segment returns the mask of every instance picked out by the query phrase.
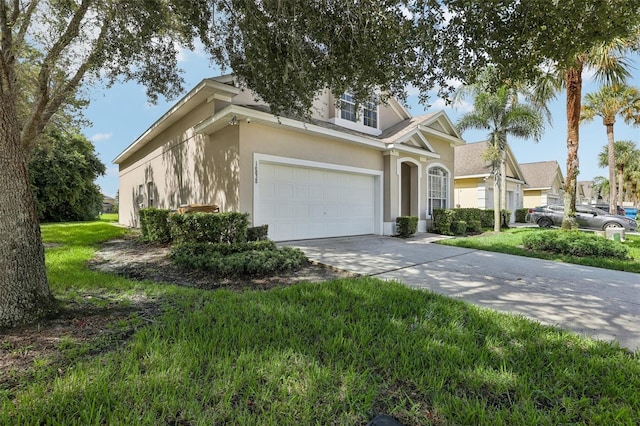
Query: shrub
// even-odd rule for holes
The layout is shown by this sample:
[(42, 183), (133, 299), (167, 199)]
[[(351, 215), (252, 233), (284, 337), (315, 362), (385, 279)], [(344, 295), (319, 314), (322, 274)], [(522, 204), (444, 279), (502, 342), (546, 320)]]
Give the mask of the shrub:
[(452, 222), (451, 231), (456, 235), (465, 235), (467, 230), (467, 222), (462, 220), (457, 220)]
[(475, 208), (454, 208), (455, 214), (455, 220), (465, 221), (467, 224), (472, 221), (477, 221), (482, 222), (482, 210)]
[(529, 208), (521, 208), (516, 210), (515, 215), (515, 221), (518, 223), (525, 223), (526, 221), (526, 216), (528, 212)]
[(548, 252), (579, 257), (600, 257), (620, 259), (624, 260), (629, 257), (629, 252), (628, 248), (619, 242), (609, 240), (594, 234), (573, 230), (568, 231), (564, 230), (551, 230), (527, 234), (523, 238), (523, 244), (526, 249)]
[(172, 249), (171, 258), (177, 264), (185, 268), (206, 270), (217, 276), (232, 276), (255, 275), (259, 276), (280, 272), (294, 270), (305, 264), (308, 260), (301, 250), (289, 247), (277, 249), (272, 241), (260, 241), (254, 242), (235, 244), (183, 244)]
[(141, 230), (142, 236), (145, 241), (166, 243), (171, 241), (171, 237), (168, 217), (169, 219), (170, 210), (166, 209), (161, 209), (151, 207), (140, 209), (139, 213)]
[(489, 209), (487, 210), (480, 210), (481, 214), (481, 225), (483, 229), (492, 229), (494, 226), (494, 211), (493, 209)]
[(467, 230), (468, 232), (477, 233), (482, 232), (482, 225), (480, 220), (471, 220), (467, 221)]
[(184, 257), (207, 256), (217, 254), (228, 255), (241, 252), (250, 251), (254, 251), (277, 250), (275, 242), (268, 240), (229, 244), (225, 243), (200, 243), (194, 242), (175, 245), (171, 248), (171, 257)]
[(434, 232), (444, 235), (452, 235), (451, 226), (455, 218), (455, 211), (448, 209), (433, 209), (433, 228)]
[(247, 230), (247, 241), (260, 241), (268, 239), (268, 225), (265, 224), (260, 226), (250, 227)]
[(190, 242), (231, 243), (242, 242), (246, 241), (249, 215), (247, 213), (229, 212), (223, 213), (194, 213), (174, 214), (169, 217), (170, 231), (174, 243), (178, 244)]
[(418, 217), (412, 216), (400, 216), (396, 218), (396, 234), (401, 237), (406, 238), (416, 233), (418, 221)]

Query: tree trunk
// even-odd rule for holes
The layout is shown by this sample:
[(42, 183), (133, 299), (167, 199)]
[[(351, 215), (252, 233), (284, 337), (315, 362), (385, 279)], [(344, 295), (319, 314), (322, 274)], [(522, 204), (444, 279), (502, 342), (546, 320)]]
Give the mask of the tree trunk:
[(567, 96), (566, 100), (567, 120), (567, 161), (566, 165), (567, 173), (564, 189), (564, 213), (562, 225), (562, 229), (571, 229), (577, 226), (575, 214), (577, 176), (579, 172), (579, 161), (578, 157), (579, 139), (579, 123), (581, 107), (582, 71), (583, 66), (582, 62), (578, 62), (574, 68), (571, 68), (566, 71), (566, 88)]
[(605, 122), (608, 144), (608, 161), (609, 175), (610, 189), (609, 196), (610, 214), (617, 214), (617, 192), (618, 188), (616, 183), (617, 179), (614, 146), (614, 140), (613, 123)]
[[(621, 167), (617, 169), (618, 185), (618, 190), (617, 205), (623, 206), (624, 196), (624, 195), (626, 191), (626, 187), (624, 179), (624, 167)], [(617, 211), (616, 209), (614, 212)]]
[(501, 222), (500, 213), (500, 198), (499, 177), (496, 172), (493, 175), (493, 191), (494, 213), (494, 232), (500, 232), (500, 226)]
[[(507, 152), (506, 147), (501, 151), (500, 173), (501, 185), (500, 183), (501, 194), (501, 198), (500, 207), (501, 211), (503, 210), (507, 211), (507, 190), (506, 179), (507, 169), (506, 164)], [(508, 222), (505, 218), (506, 223), (502, 224), (506, 227), (508, 226)], [(501, 223), (503, 217), (501, 214)]]
[(15, 104), (11, 99), (4, 95), (0, 95), (0, 183), (0, 271), (0, 327), (13, 326), (34, 321), (52, 311), (56, 304), (49, 288), (45, 269), (44, 252), (35, 204), (28, 177), (26, 155), (20, 146), (20, 135)]

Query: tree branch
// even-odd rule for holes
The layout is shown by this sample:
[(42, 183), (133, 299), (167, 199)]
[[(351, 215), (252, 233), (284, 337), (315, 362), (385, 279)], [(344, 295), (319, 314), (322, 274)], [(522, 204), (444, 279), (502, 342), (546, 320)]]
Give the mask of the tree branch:
[[(75, 76), (51, 99), (49, 83), (51, 79), (50, 69), (54, 68), (64, 49), (70, 45), (79, 33), (81, 24), (93, 0), (83, 0), (71, 19), (63, 33), (49, 51), (43, 62), (37, 79), (38, 83), (37, 91), (39, 95), (21, 132), (21, 145), (27, 154), (33, 146), (35, 140), (55, 111), (51, 112), (52, 105), (60, 106), (62, 102), (71, 92), (65, 92), (76, 76), (80, 73), (79, 78), (72, 90), (76, 89), (87, 68), (88, 58), (78, 69)], [(108, 25), (108, 20), (104, 20), (103, 26)]]

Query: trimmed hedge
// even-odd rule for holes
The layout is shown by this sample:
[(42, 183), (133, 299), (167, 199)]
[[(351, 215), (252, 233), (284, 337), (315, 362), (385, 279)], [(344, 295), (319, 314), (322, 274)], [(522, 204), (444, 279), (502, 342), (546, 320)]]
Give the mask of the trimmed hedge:
[(247, 241), (260, 241), (268, 239), (268, 225), (265, 224), (260, 226), (250, 227), (247, 230)]
[(618, 242), (607, 239), (592, 233), (588, 233), (575, 230), (549, 230), (523, 235), (523, 244), (526, 249), (580, 257), (600, 257), (620, 259), (627, 259), (629, 256), (629, 248)]
[[(483, 210), (476, 208), (458, 208), (454, 209), (433, 209), (433, 219), (432, 228), (433, 232), (439, 233), (445, 235), (464, 235), (467, 231), (476, 233), (480, 232), (484, 229), (492, 229), (494, 224), (493, 210)], [(507, 227), (511, 213), (509, 210), (502, 210), (501, 217), (503, 227)], [(462, 225), (458, 224), (453, 228), (455, 222), (465, 222), (465, 232), (460, 232)]]
[(309, 261), (301, 250), (289, 247), (277, 249), (272, 241), (259, 241), (239, 244), (184, 244), (176, 246), (172, 249), (171, 258), (177, 264), (185, 268), (206, 270), (217, 276), (223, 277), (232, 276), (260, 276), (297, 269)]
[(414, 216), (398, 216), (396, 219), (396, 234), (401, 237), (406, 238), (416, 233), (418, 221), (418, 217)]
[(455, 219), (455, 211), (450, 209), (433, 209), (433, 228), (434, 232), (444, 235), (453, 235), (451, 228), (452, 223)]
[(170, 212), (170, 210), (150, 207), (148, 208), (139, 209), (140, 225), (143, 240), (150, 242), (157, 242), (166, 243), (171, 241), (170, 229), (168, 220)]
[(462, 220), (457, 220), (452, 223), (451, 229), (455, 236), (456, 235), (465, 235), (467, 231), (467, 222)]
[(223, 213), (200, 213), (174, 214), (169, 217), (170, 232), (174, 243), (178, 244), (190, 242), (211, 243), (229, 243), (245, 242), (247, 238), (247, 230), (249, 222), (249, 217), (248, 213), (229, 212)]
[(529, 208), (521, 208), (516, 210), (515, 215), (515, 221), (518, 223), (526, 223), (526, 216), (528, 212)]

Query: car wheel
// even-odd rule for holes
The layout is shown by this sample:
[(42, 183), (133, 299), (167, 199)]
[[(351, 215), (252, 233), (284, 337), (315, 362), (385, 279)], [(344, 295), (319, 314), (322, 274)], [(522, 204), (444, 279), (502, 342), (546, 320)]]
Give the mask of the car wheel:
[(610, 223), (606, 223), (603, 227), (603, 230), (610, 229), (623, 228), (623, 226), (621, 224), (613, 222), (608, 222)]
[(549, 228), (553, 225), (553, 221), (551, 219), (547, 218), (542, 218), (538, 221), (538, 225), (542, 228)]

